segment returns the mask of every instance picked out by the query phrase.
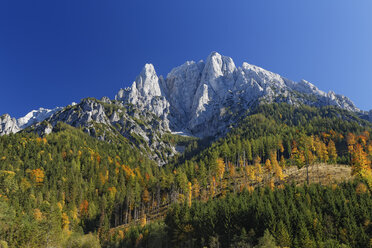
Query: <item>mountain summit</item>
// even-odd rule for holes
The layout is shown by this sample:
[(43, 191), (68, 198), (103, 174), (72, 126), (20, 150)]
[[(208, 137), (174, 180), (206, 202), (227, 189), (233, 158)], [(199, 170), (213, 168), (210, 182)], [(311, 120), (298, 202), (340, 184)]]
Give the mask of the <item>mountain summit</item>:
[(330, 92), (326, 93), (307, 81), (294, 82), (279, 75), (254, 65), (244, 62), (241, 67), (237, 67), (232, 59), (213, 51), (205, 61), (196, 62), (188, 61), (182, 65), (173, 69), (165, 79), (161, 76), (157, 76), (153, 65), (147, 63), (131, 87), (119, 91), (115, 98), (125, 104), (130, 103), (141, 109), (149, 110), (167, 122), (171, 131), (181, 131), (201, 137), (210, 136), (224, 131), (228, 125), (235, 121), (234, 117), (238, 117), (237, 113), (242, 113), (256, 105), (262, 103), (284, 102), (294, 105), (304, 104), (318, 107), (331, 105), (355, 112), (361, 111), (347, 97)]

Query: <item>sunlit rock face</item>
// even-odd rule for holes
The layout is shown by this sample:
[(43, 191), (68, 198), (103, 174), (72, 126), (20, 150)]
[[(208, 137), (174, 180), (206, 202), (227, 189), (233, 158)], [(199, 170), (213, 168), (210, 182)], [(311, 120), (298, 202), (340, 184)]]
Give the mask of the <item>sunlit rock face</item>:
[(11, 118), (8, 114), (3, 114), (5, 115), (0, 116), (0, 136), (12, 133), (16, 133), (16, 132), (20, 131), (20, 129), (17, 124), (17, 120), (15, 118)]
[(165, 79), (157, 75), (153, 65), (147, 63), (131, 87), (119, 91), (115, 98), (125, 104), (132, 104), (141, 109), (149, 110), (162, 119), (169, 127), (170, 131), (180, 131), (201, 137), (212, 136), (227, 129), (235, 119), (231, 116), (236, 116), (253, 106), (260, 103), (284, 102), (295, 105), (302, 104), (317, 106), (333, 105), (351, 111), (360, 111), (347, 97), (331, 92), (327, 93), (320, 90), (312, 84), (304, 80), (297, 82), (292, 81), (277, 74), (244, 62), (241, 67), (237, 67), (231, 57), (223, 56), (216, 52), (212, 52), (205, 61), (188, 61), (182, 65), (172, 69)]

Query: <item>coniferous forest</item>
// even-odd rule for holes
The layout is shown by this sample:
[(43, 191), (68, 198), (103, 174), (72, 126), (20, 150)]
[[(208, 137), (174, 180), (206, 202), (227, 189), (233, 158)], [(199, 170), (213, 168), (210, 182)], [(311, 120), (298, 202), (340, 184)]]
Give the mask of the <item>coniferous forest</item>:
[[(226, 135), (204, 139), (183, 137), (169, 133), (163, 136), (164, 141), (185, 146), (185, 151), (170, 159), (166, 165), (160, 167), (135, 145), (126, 139), (110, 142), (102, 141), (88, 135), (81, 130), (60, 122), (49, 135), (40, 136), (30, 130), (0, 137), (0, 247), (372, 247), (372, 169), (372, 124), (353, 113), (333, 107), (292, 106), (285, 104), (265, 104), (247, 112)], [(321, 165), (328, 172), (326, 176), (318, 175), (317, 181), (308, 176), (301, 179), (289, 176), (315, 165)], [(349, 174), (341, 176), (332, 172), (341, 165), (348, 170)]]

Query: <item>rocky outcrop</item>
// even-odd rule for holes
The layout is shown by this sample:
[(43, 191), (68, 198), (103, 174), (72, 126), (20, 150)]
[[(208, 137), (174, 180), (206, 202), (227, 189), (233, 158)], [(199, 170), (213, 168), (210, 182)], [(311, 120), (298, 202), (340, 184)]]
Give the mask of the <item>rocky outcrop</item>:
[(247, 63), (243, 63), (241, 67), (236, 67), (232, 59), (214, 52), (208, 56), (205, 62), (201, 61), (197, 63), (190, 61), (172, 70), (165, 79), (158, 77), (152, 65), (147, 63), (131, 87), (119, 91), (115, 98), (126, 104), (132, 104), (141, 109), (145, 109), (162, 118), (172, 131), (181, 131), (202, 137), (215, 135), (224, 130), (242, 113), (254, 105), (260, 103), (285, 102), (296, 105), (303, 104), (314, 106), (320, 106), (333, 105), (351, 111), (360, 111), (347, 97), (338, 95), (333, 92), (326, 93), (320, 90), (312, 84), (304, 80), (296, 82), (287, 79), (279, 75)]
[(17, 120), (15, 118), (11, 118), (10, 116), (11, 115), (5, 114), (1, 116), (0, 117), (0, 136), (8, 134), (15, 133), (21, 130), (18, 126), (17, 124)]
[[(58, 122), (63, 122), (74, 127), (82, 128), (88, 134), (99, 139), (109, 142), (114, 142), (124, 137), (129, 140), (160, 165), (164, 164), (170, 156), (173, 156), (176, 152), (175, 148), (168, 144), (162, 142), (162, 135), (169, 130), (168, 125), (160, 118), (145, 108), (132, 108), (129, 106), (124, 106), (120, 103), (114, 103), (107, 99), (102, 99), (99, 101), (93, 98), (88, 98), (82, 100), (79, 104), (71, 105), (56, 113), (42, 123), (34, 126), (35, 131), (43, 136), (43, 130), (50, 132), (50, 126), (55, 127)], [(49, 126), (44, 123), (51, 123)], [(169, 151), (164, 154), (165, 150)]]
[(110, 122), (105, 114), (104, 107), (94, 99), (88, 99), (83, 99), (80, 104), (72, 105), (65, 108), (61, 111), (52, 116), (47, 120), (54, 126), (60, 121), (68, 124), (75, 127), (79, 127), (79, 126), (83, 127), (89, 123), (95, 122), (96, 123), (109, 124)]
[(369, 115), (369, 121), (372, 122), (372, 110), (370, 110), (369, 113), (368, 117)]
[(168, 126), (169, 103), (166, 99), (164, 89), (163, 91), (162, 87), (165, 83), (162, 77), (159, 78), (156, 73), (154, 67), (150, 64), (146, 64), (140, 74), (133, 83), (131, 87), (126, 89), (121, 89), (115, 97), (115, 100), (124, 101), (122, 102), (134, 105), (141, 110), (147, 110), (153, 113), (157, 116), (164, 120), (164, 124)]

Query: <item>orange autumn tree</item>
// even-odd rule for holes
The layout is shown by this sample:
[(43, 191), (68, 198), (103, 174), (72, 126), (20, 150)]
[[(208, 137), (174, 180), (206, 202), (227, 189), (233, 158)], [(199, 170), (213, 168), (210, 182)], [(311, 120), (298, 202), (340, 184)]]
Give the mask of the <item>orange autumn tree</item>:
[(37, 185), (41, 185), (43, 183), (45, 175), (44, 176), (44, 172), (43, 169), (37, 168), (39, 169), (32, 170), (31, 173), (31, 178)]
[(89, 202), (86, 200), (85, 200), (80, 204), (79, 208), (79, 212), (81, 216), (87, 216), (88, 214)]

